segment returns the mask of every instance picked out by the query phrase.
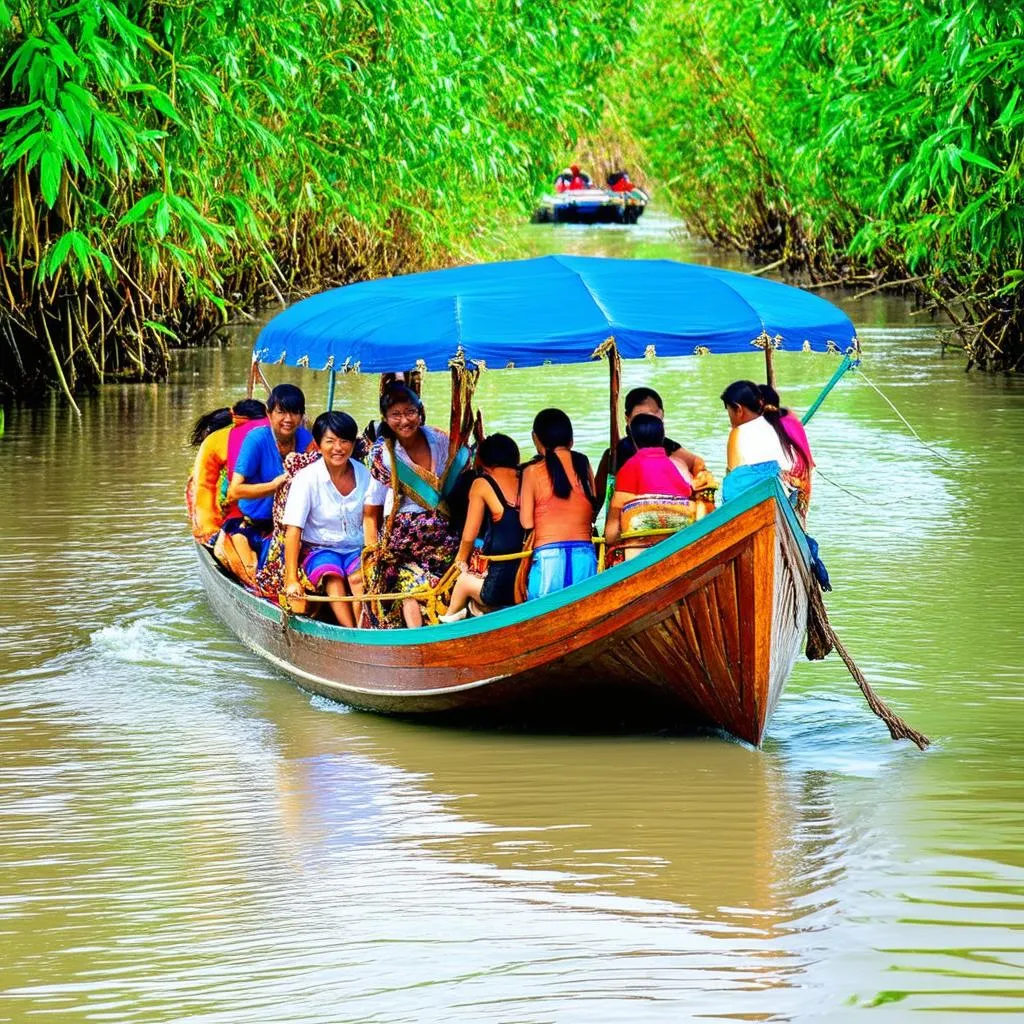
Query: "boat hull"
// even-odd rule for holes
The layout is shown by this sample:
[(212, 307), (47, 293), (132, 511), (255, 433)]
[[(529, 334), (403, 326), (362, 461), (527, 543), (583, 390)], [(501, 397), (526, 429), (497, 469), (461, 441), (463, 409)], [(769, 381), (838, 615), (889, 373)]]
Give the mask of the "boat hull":
[(522, 716), (531, 720), (642, 720), (669, 728), (698, 725), (717, 727), (757, 746), (798, 654), (806, 627), (809, 557), (803, 537), (776, 481), (768, 480), (626, 564), (556, 594), (473, 620), (416, 631), (357, 631), (287, 614), (276, 606), (246, 592), (218, 566), (207, 549), (198, 547), (201, 580), (214, 610), (246, 645), (295, 678), (303, 687), (359, 708), (386, 713), (422, 715), (482, 715), (506, 721)]

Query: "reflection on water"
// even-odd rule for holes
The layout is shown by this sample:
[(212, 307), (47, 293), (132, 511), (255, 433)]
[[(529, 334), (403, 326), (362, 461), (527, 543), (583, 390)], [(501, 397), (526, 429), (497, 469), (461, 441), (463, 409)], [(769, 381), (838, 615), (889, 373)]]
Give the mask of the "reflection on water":
[[(1021, 483), (1011, 468), (1024, 442), (1023, 393), (1015, 381), (963, 376), (958, 362), (937, 357), (934, 327), (918, 325), (899, 302), (875, 295), (851, 306), (867, 351), (866, 371), (951, 464), (919, 446), (869, 385), (849, 376), (811, 425), (820, 477), (811, 522), (837, 587), (829, 602), (833, 621), (871, 681), (937, 743), (927, 754), (890, 742), (837, 661), (799, 664), (760, 753), (722, 740), (655, 736), (563, 737), (433, 729), (361, 714), (304, 694), (247, 652), (215, 621), (196, 583), (179, 500), (189, 457), (181, 442), (194, 415), (238, 395), (251, 335), (225, 349), (181, 354), (168, 386), (112, 388), (84, 404), (80, 425), (62, 406), (9, 413), (0, 462), (9, 512), (0, 522), (0, 955), (0, 1020), (113, 1021), (570, 1021), (873, 1018), (898, 1020), (923, 1009), (942, 1020), (1024, 1010), (1024, 885), (1019, 578)], [(606, 419), (600, 366), (484, 375), (479, 391), (489, 426), (526, 440), (534, 409), (559, 402), (573, 412), (582, 449), (599, 454)], [(759, 374), (758, 356), (626, 365), (625, 384), (649, 382), (667, 396), (671, 431), (721, 468), (727, 427), (716, 397), (730, 378)], [(709, 258), (650, 210), (635, 233), (619, 228), (531, 228), (518, 240), (523, 247)], [(786, 401), (804, 408), (832, 371), (829, 358), (782, 353), (778, 364)], [(358, 376), (339, 382), (339, 402), (368, 419), (377, 385)], [(428, 412), (444, 408), (444, 381), (428, 382)], [(318, 412), (322, 383), (299, 374)]]

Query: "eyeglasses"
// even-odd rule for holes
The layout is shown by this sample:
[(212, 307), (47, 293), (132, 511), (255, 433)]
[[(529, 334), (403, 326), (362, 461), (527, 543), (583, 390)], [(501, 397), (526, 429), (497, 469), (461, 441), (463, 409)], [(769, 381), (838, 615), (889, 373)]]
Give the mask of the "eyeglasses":
[(419, 421), (420, 417), (419, 411), (414, 409), (407, 412), (400, 411), (397, 409), (390, 409), (386, 414), (385, 418), (390, 421), (411, 420)]

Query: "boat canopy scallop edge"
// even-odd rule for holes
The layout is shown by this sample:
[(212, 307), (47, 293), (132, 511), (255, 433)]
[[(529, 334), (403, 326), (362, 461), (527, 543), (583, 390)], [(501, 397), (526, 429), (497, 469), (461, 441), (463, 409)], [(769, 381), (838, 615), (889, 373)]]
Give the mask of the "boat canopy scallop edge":
[(612, 338), (622, 359), (751, 352), (752, 347), (789, 350), (846, 352), (858, 349), (854, 325), (838, 307), (812, 293), (752, 275), (669, 260), (620, 259), (559, 255), (531, 259), (480, 264), (372, 280), (330, 290), (298, 302), (273, 318), (260, 332), (253, 350), (253, 361), (337, 371), (390, 372), (419, 366), (431, 371), (447, 369), (454, 359), (493, 369), (587, 362)]

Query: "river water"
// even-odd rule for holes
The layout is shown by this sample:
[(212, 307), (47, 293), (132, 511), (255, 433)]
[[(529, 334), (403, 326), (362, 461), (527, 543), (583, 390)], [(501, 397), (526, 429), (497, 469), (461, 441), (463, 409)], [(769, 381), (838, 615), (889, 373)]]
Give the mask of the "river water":
[[(197, 583), (180, 501), (190, 456), (182, 441), (196, 415), (240, 396), (253, 330), (231, 329), (221, 348), (179, 353), (167, 385), (111, 387), (83, 404), (81, 423), (62, 406), (9, 410), (0, 461), (5, 507), (0, 536), (0, 1020), (159, 1022), (679, 1021), (689, 1019), (812, 1020), (961, 1020), (1024, 1011), (1024, 811), (1021, 583), (1024, 390), (1017, 381), (963, 375), (959, 359), (939, 357), (936, 327), (880, 294), (845, 304), (861, 330), (865, 376), (848, 375), (812, 423), (810, 435), (820, 467), (811, 522), (836, 587), (827, 600), (835, 628), (877, 689), (935, 744), (927, 753), (890, 741), (837, 659), (798, 664), (760, 752), (713, 737), (574, 737), (437, 729), (370, 716), (309, 696), (248, 652), (216, 621)], [(595, 458), (604, 445), (604, 371), (595, 366), (485, 374), (479, 393), (489, 426), (527, 441), (533, 412), (556, 402), (573, 412), (581, 447)], [(716, 396), (732, 378), (760, 375), (760, 355), (627, 364), (624, 384), (652, 383), (666, 398), (670, 431), (721, 471), (728, 425)], [(509, 240), (522, 250), (712, 258), (652, 210), (636, 229), (535, 226)], [(784, 401), (804, 409), (833, 370), (834, 357), (781, 353), (777, 365)], [(370, 418), (376, 381), (355, 377), (339, 381), (338, 404)], [(427, 381), (427, 412), (446, 422), (443, 380)], [(323, 407), (323, 382), (300, 374), (314, 413)], [(867, 380), (889, 397), (931, 447), (918, 443)]]

